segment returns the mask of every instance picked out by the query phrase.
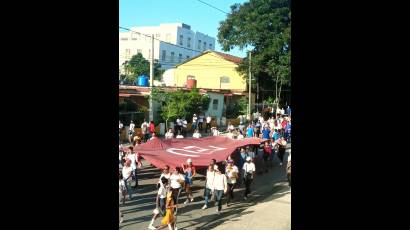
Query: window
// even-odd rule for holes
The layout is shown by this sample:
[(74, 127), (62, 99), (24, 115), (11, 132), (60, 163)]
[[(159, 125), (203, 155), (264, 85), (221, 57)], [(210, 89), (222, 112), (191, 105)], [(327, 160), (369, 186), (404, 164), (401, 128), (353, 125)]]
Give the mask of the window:
[(142, 50), (141, 49), (137, 49), (137, 54), (142, 53)]
[(203, 49), (206, 50), (206, 44), (208, 43), (204, 42), (203, 45)]
[(230, 83), (230, 81), (229, 77), (225, 76), (222, 76), (220, 79), (221, 83)]
[(162, 61), (165, 61), (166, 55), (166, 50), (162, 50)]
[(226, 76), (222, 76), (221, 78), (220, 76), (220, 87), (221, 89), (225, 89), (229, 88), (230, 78)]
[(198, 45), (197, 49), (201, 49), (201, 40), (199, 40), (198, 43)]
[(183, 61), (182, 60), (182, 54), (180, 52), (179, 57), (179, 62)]
[(187, 39), (187, 47), (190, 48), (191, 46), (191, 39), (189, 36)]
[(174, 62), (174, 52), (171, 52), (171, 62)]
[(130, 58), (130, 49), (126, 49), (125, 52), (125, 58)]
[(213, 110), (217, 110), (218, 108), (218, 99), (213, 99)]
[(212, 49), (212, 44), (210, 42), (209, 47), (209, 49), (213, 50)]
[(183, 35), (180, 35), (180, 38), (179, 45), (183, 45)]

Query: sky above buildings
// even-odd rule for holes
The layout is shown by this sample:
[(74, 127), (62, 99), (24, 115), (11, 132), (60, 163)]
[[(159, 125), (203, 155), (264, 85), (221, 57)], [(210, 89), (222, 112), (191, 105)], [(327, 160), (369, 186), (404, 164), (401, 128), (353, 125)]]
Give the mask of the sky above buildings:
[[(213, 37), (216, 39), (216, 43), (215, 50), (237, 56), (242, 57), (246, 57), (246, 50), (241, 51), (237, 48), (227, 52), (221, 50), (221, 47), (217, 40), (218, 29), (220, 21), (225, 20), (227, 15), (220, 11), (202, 3), (197, 0), (153, 0), (149, 1), (145, 0), (119, 0), (119, 25), (126, 28), (130, 28), (134, 26), (157, 26), (161, 23), (171, 23), (180, 22), (190, 25), (193, 31), (198, 31)], [(236, 3), (240, 3), (247, 2), (244, 0), (202, 0), (203, 2), (208, 3), (226, 12), (230, 12), (230, 6)]]

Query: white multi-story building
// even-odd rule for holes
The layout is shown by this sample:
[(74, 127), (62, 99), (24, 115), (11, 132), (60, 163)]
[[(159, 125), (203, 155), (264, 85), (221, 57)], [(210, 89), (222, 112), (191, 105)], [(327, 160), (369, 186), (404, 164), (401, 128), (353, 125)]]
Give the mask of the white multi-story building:
[[(159, 26), (149, 27), (132, 27), (130, 30), (155, 37), (154, 42), (154, 59), (158, 59), (162, 69), (168, 69), (183, 61), (199, 54), (206, 50), (215, 50), (215, 38), (209, 36), (199, 32), (195, 32), (191, 30), (190, 26), (182, 23), (172, 23), (170, 24), (160, 24)], [(145, 36), (132, 32), (119, 32), (119, 63), (120, 68), (124, 62), (128, 60), (134, 55), (141, 53), (145, 59), (150, 60), (152, 45), (152, 41), (150, 37)]]

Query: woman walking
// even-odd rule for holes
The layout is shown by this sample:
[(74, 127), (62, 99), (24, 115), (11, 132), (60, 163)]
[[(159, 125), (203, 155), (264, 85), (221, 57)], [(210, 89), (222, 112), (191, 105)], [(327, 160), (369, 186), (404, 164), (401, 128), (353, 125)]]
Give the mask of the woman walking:
[(176, 218), (174, 215), (174, 209), (178, 207), (177, 206), (174, 202), (174, 200), (173, 198), (177, 192), (177, 190), (171, 190), (168, 190), (166, 198), (166, 211), (165, 215), (162, 220), (160, 226), (156, 228), (153, 228), (158, 230), (163, 229), (168, 226), (169, 229), (175, 230), (175, 224)]
[(196, 170), (194, 165), (193, 167), (192, 160), (190, 159), (187, 160), (187, 165), (182, 164), (182, 167), (185, 174), (185, 189), (187, 196), (187, 200), (183, 203), (186, 204), (190, 202), (193, 202), (194, 199), (192, 194), (191, 187), (193, 183), (193, 179), (192, 179), (196, 174)]

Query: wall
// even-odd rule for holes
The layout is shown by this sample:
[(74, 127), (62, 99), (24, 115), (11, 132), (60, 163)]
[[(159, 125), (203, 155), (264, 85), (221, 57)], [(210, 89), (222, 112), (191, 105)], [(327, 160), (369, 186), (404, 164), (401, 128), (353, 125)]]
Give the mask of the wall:
[[(177, 86), (182, 87), (186, 84), (187, 76), (190, 75), (194, 76), (197, 81), (197, 88), (224, 89), (238, 90), (245, 91), (246, 89), (246, 81), (239, 74), (236, 70), (237, 65), (234, 63), (226, 60), (221, 57), (219, 57), (214, 53), (208, 53), (185, 63), (177, 67), (175, 74), (175, 79)], [(225, 76), (229, 77), (230, 81), (229, 85), (225, 85), (225, 86), (221, 88), (220, 77)]]
[[(209, 92), (207, 93), (210, 97), (210, 103), (207, 111), (205, 111), (205, 116), (207, 116), (208, 114), (212, 115), (210, 116), (217, 119), (221, 119), (223, 111), (224, 105), (224, 96), (225, 95), (216, 93)], [(218, 100), (218, 106), (216, 110), (213, 109), (213, 100), (216, 99)]]

